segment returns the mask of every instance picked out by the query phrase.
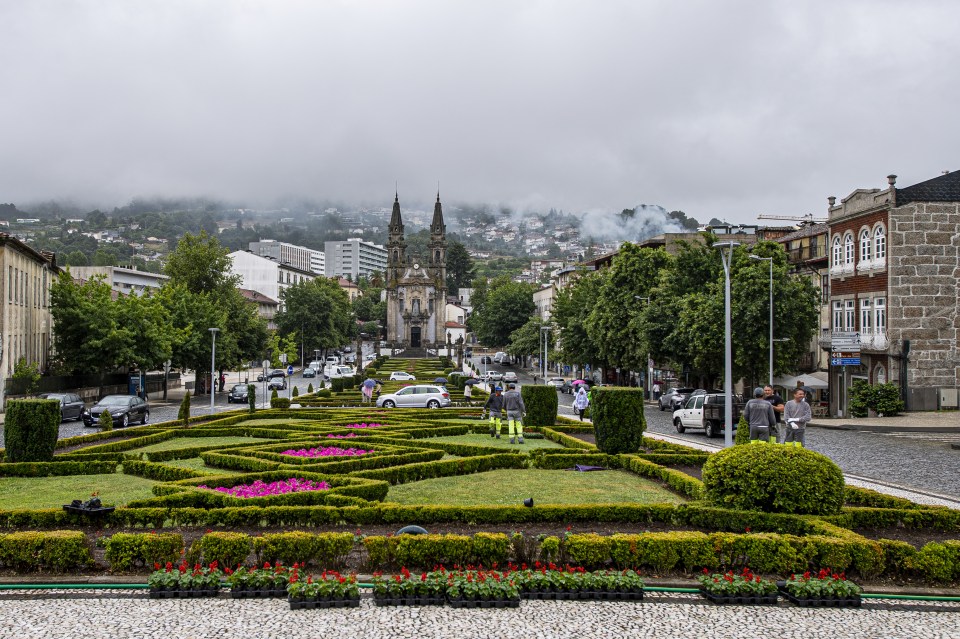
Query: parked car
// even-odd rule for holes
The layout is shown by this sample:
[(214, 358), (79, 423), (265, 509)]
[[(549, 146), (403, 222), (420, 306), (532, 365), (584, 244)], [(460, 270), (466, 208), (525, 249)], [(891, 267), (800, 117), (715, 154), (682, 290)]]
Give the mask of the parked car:
[(507, 352), (497, 352), (493, 359), (494, 363), (500, 363), (509, 358)]
[[(702, 429), (708, 438), (716, 437), (725, 430), (724, 420), (725, 414), (725, 393), (702, 393), (701, 394), (691, 395), (684, 406), (674, 412), (673, 417), (674, 426), (678, 433), (683, 433), (688, 429)], [(745, 404), (740, 396), (734, 394), (732, 408), (733, 430), (736, 430), (740, 415)]]
[(519, 381), (516, 373), (512, 371), (508, 371), (503, 374), (503, 381), (506, 383), (516, 383)]
[(492, 358), (488, 355), (485, 355), (481, 357), (480, 362), (482, 364), (493, 364), (494, 362)]
[(79, 395), (72, 393), (44, 393), (39, 396), (44, 399), (58, 400), (60, 403), (61, 421), (76, 420), (80, 420), (83, 411), (85, 407), (85, 403)]
[(302, 374), (302, 378), (316, 378), (316, 371), (312, 368), (308, 367), (303, 369)]
[(332, 355), (325, 358), (325, 363), (327, 367), (330, 367), (340, 365), (341, 363), (340, 356)]
[(356, 363), (356, 359), (357, 359), (355, 354), (350, 353), (350, 354), (345, 355), (344, 359), (344, 363), (347, 364), (352, 364)]
[[(266, 376), (268, 380), (274, 377), (286, 377), (286, 369), (270, 369)], [(257, 376), (257, 381), (260, 382), (264, 381), (265, 378), (262, 373)]]
[(336, 366), (332, 367), (329, 371), (329, 377), (332, 379), (340, 379), (348, 377), (352, 377), (355, 373), (353, 368), (349, 366), (341, 365), (343, 366)]
[(108, 395), (98, 401), (95, 405), (83, 411), (82, 417), (85, 427), (98, 426), (100, 415), (105, 410), (109, 410), (114, 426), (125, 427), (131, 423), (139, 422), (143, 424), (147, 423), (149, 419), (149, 409), (146, 401), (139, 397), (130, 395)]
[(504, 375), (502, 372), (490, 370), (486, 374), (486, 382), (500, 382), (504, 380)]
[(416, 385), (404, 387), (395, 393), (381, 395), (377, 400), (376, 405), (384, 408), (405, 407), (437, 408), (451, 406), (450, 395), (444, 387), (437, 385)]
[(416, 377), (413, 375), (404, 371), (395, 371), (391, 373), (389, 377), (390, 381), (416, 381)]
[(267, 390), (283, 390), (287, 388), (286, 378), (284, 377), (274, 376), (276, 377), (270, 377), (267, 384)]
[(557, 390), (562, 392), (562, 390), (566, 382), (563, 378), (556, 377), (554, 378), (549, 378), (546, 383), (548, 385), (554, 386)]
[(248, 384), (234, 384), (231, 388), (228, 394), (227, 399), (228, 403), (247, 403), (248, 399), (247, 395), (248, 389)]
[(658, 400), (660, 411), (668, 410), (673, 412), (685, 404), (688, 397), (695, 389), (693, 388), (684, 388), (677, 387), (670, 388)]

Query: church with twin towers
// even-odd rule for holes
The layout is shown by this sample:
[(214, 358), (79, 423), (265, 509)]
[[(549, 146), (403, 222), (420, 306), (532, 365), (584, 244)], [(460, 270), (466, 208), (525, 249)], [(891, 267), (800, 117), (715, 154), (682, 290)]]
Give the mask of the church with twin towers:
[(430, 231), (430, 238), (426, 255), (408, 255), (398, 194), (396, 194), (388, 230), (386, 282), (387, 314), (387, 340), (391, 347), (405, 349), (409, 356), (426, 355), (425, 348), (442, 348), (445, 343), (446, 286), (446, 267), (447, 249), (446, 230), (438, 191)]

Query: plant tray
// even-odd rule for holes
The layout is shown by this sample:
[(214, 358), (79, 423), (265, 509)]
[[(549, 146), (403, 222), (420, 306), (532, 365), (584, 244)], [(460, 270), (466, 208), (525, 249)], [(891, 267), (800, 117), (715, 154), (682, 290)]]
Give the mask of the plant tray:
[(802, 607), (826, 607), (849, 608), (857, 608), (861, 607), (862, 600), (860, 596), (840, 598), (836, 597), (828, 598), (799, 598), (781, 589), (780, 592), (786, 599), (795, 604)]
[(778, 594), (774, 593), (763, 595), (726, 595), (711, 593), (701, 588), (700, 594), (710, 602), (721, 605), (774, 605), (778, 603)]
[(232, 598), (284, 598), (288, 597), (286, 589), (271, 589), (249, 588), (240, 588), (238, 589), (231, 589), (230, 593)]
[(353, 598), (349, 599), (331, 599), (309, 600), (288, 599), (291, 610), (310, 609), (317, 609), (359, 607), (360, 603), (360, 598)]
[(200, 589), (174, 589), (168, 590), (156, 589), (150, 588), (149, 597), (154, 599), (171, 598), (190, 598), (213, 597), (219, 596), (220, 588)]
[(404, 597), (375, 597), (374, 602), (376, 606), (429, 606), (444, 605), (447, 599), (443, 596), (426, 596)]
[(610, 592), (606, 591), (602, 592), (588, 591), (528, 591), (521, 594), (522, 598), (530, 600), (570, 600), (593, 601), (639, 601), (643, 600), (643, 590), (638, 591), (622, 592)]

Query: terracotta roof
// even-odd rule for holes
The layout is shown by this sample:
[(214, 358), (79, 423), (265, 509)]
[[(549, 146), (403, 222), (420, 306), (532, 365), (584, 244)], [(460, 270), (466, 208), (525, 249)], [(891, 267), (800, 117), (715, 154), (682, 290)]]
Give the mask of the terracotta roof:
[(466, 328), (466, 325), (451, 321), (449, 321), (445, 323), (445, 328), (449, 328), (460, 329)]
[(279, 306), (280, 303), (254, 290), (239, 288), (238, 290), (240, 291), (243, 297), (249, 301), (255, 302), (260, 304), (273, 305)]
[(789, 234), (777, 238), (777, 242), (784, 242), (827, 233), (829, 232), (829, 225), (824, 223), (825, 224), (808, 224)]

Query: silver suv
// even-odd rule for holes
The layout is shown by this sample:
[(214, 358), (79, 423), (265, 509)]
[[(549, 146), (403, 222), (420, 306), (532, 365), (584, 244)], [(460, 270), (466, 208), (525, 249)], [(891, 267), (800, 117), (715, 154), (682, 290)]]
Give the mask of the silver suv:
[(392, 408), (397, 407), (409, 407), (432, 408), (449, 407), (451, 403), (449, 392), (444, 387), (436, 385), (415, 385), (405, 387), (394, 393), (384, 394), (378, 398), (376, 403), (378, 407)]

